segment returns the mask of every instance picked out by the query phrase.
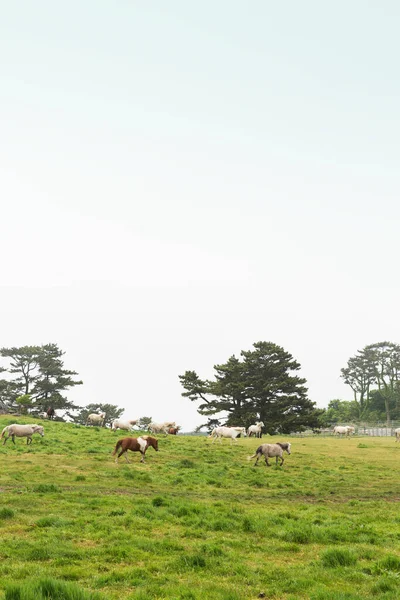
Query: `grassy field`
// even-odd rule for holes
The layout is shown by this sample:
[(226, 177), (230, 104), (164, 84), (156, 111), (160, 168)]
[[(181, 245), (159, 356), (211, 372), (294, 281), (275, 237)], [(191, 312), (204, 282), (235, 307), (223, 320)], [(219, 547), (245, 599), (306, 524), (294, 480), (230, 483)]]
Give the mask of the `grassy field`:
[[(284, 468), (258, 466), (247, 460), (259, 443), (253, 439), (240, 440), (232, 449), (228, 440), (221, 445), (202, 437), (159, 436), (160, 452), (148, 451), (146, 464), (139, 464), (140, 455), (130, 453), (131, 464), (115, 464), (111, 452), (122, 432), (45, 422), (45, 438), (34, 436), (31, 448), (21, 439), (0, 448), (2, 466), (0, 484), (0, 599), (21, 600), (52, 598), (59, 600), (138, 599), (235, 600), (256, 598), (263, 593), (267, 599), (357, 600), (369, 598), (400, 599), (400, 487), (399, 472), (400, 446), (391, 438), (293, 438), (291, 456), (286, 456)], [(2, 417), (0, 429), (12, 421)], [(262, 440), (285, 441), (283, 437)]]

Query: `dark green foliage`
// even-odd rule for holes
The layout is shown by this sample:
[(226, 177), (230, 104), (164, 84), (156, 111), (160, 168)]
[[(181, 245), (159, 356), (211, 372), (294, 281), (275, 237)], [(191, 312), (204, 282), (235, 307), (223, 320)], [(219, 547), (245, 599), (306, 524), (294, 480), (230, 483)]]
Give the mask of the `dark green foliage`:
[(358, 418), (373, 421), (385, 417), (388, 423), (393, 418), (400, 419), (400, 345), (385, 341), (366, 346), (354, 356), (349, 359), (346, 367), (341, 370), (341, 375), (345, 382), (352, 389), (354, 396), (354, 401), (358, 409)]
[(57, 344), (51, 343), (40, 346), (29, 346), (6, 348), (0, 349), (0, 355), (9, 361), (7, 371), (14, 376), (9, 384), (0, 386), (3, 391), (2, 399), (10, 409), (18, 405), (17, 398), (20, 400), (19, 404), (26, 404), (29, 396), (28, 407), (32, 406), (38, 410), (44, 411), (50, 406), (55, 409), (62, 409), (67, 410), (77, 408), (61, 394), (75, 385), (81, 385), (82, 381), (74, 379), (77, 373), (64, 368), (64, 363), (62, 358), (65, 353), (59, 349)]
[(182, 395), (193, 401), (200, 401), (198, 412), (205, 415), (212, 415), (222, 412), (228, 412), (227, 424), (247, 426), (257, 419), (263, 421), (268, 433), (280, 432), (285, 433), (319, 426), (319, 417), (323, 411), (315, 409), (315, 404), (307, 398), (306, 379), (299, 377), (296, 373), (300, 368), (300, 364), (284, 349), (270, 342), (256, 342), (251, 351), (242, 351), (240, 360), (232, 355), (225, 364), (214, 366), (215, 380), (201, 380), (195, 371), (187, 371), (179, 377), (184, 390)]
[(75, 423), (83, 424), (83, 426), (86, 422), (88, 415), (92, 413), (96, 413), (105, 412), (106, 414), (104, 425), (105, 426), (106, 424), (111, 425), (112, 421), (120, 417), (125, 410), (115, 405), (110, 404), (92, 403), (80, 409), (78, 415), (69, 415)]
[(14, 517), (15, 515), (15, 511), (7, 507), (4, 507), (0, 509), (0, 519), (9, 519)]

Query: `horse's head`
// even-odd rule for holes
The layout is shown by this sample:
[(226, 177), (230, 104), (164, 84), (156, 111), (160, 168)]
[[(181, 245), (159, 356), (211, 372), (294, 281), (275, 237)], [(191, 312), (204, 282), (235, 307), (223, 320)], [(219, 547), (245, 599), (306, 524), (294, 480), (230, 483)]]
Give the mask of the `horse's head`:
[(150, 446), (151, 446), (156, 450), (154, 451), (158, 451), (158, 440), (155, 438), (151, 437), (147, 437), (147, 447)]
[(34, 425), (32, 429), (33, 429), (33, 433), (37, 433), (42, 437), (44, 437), (44, 430), (43, 426)]

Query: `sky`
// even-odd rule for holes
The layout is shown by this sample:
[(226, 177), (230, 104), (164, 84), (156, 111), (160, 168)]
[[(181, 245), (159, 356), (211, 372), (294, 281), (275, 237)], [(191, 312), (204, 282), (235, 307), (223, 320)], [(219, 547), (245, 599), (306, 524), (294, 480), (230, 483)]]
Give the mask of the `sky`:
[(399, 200), (400, 81), (398, 73), (400, 5), (394, 1), (339, 0), (329, 4), (311, 0), (285, 2), (220, 0), (211, 2), (71, 0), (67, 3), (19, 0), (2, 4), (0, 24), (0, 192), (1, 196), (0, 273), (0, 347), (57, 343), (65, 352), (65, 367), (77, 370), (84, 383), (67, 394), (76, 404), (109, 403), (124, 407), (127, 419), (150, 415), (155, 421), (174, 420), (189, 431), (206, 420), (196, 412), (196, 405), (183, 397), (178, 375), (194, 369), (202, 379), (213, 377), (213, 367), (264, 339), (280, 345), (301, 363), (311, 399), (323, 408), (333, 398), (351, 399), (351, 390), (341, 381), (340, 370), (359, 348), (380, 341), (400, 342), (399, 305)]

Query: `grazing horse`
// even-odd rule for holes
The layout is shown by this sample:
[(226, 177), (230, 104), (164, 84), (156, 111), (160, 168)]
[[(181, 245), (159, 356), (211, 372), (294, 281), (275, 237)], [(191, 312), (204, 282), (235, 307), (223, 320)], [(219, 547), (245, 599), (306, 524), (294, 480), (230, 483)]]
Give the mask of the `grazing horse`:
[[(141, 453), (142, 457), (140, 462), (144, 463), (146, 461), (144, 459), (146, 451), (149, 446), (153, 447), (158, 452), (158, 440), (150, 436), (145, 435), (137, 438), (127, 437), (122, 439), (118, 441), (113, 452), (113, 456), (121, 449), (115, 460), (117, 464), (120, 456), (125, 453), (129, 450), (134, 451), (138, 451)], [(125, 456), (126, 462), (130, 462), (128, 458), (126, 453)]]
[(49, 407), (46, 412), (48, 418), (51, 420), (53, 419), (55, 415), (55, 411), (53, 407)]
[(262, 427), (266, 426), (265, 425), (261, 420), (260, 422), (256, 422), (256, 424), (252, 425), (248, 428), (247, 433), (248, 437), (250, 437), (255, 434), (255, 437), (260, 438), (262, 437)]
[(400, 428), (396, 428), (398, 429), (395, 429), (394, 434), (395, 432), (395, 441), (398, 442), (400, 441)]
[[(42, 438), (44, 435), (44, 430), (43, 426), (34, 424), (28, 425), (13, 424), (5, 427), (2, 432), (1, 438), (5, 437), (3, 444), (4, 446), (10, 436), (15, 445), (15, 437), (27, 437), (27, 445), (32, 444), (32, 435), (37, 432)], [(7, 434), (7, 437), (4, 436)]]
[(246, 436), (246, 431), (245, 427), (233, 427), (223, 426), (214, 428), (209, 437), (213, 438), (213, 444), (218, 437), (222, 444), (222, 437), (226, 438), (230, 438), (232, 445), (233, 439), (236, 443), (236, 438), (241, 435)]
[(257, 466), (258, 461), (263, 455), (265, 458), (266, 466), (271, 466), (267, 459), (270, 457), (276, 457), (276, 464), (278, 464), (278, 458), (282, 459), (280, 464), (282, 467), (284, 460), (283, 455), (283, 451), (286, 451), (290, 456), (291, 452), (291, 443), (285, 442), (287, 443), (264, 444), (260, 445), (253, 456), (248, 457), (248, 460), (257, 457), (256, 461), (254, 466)]

